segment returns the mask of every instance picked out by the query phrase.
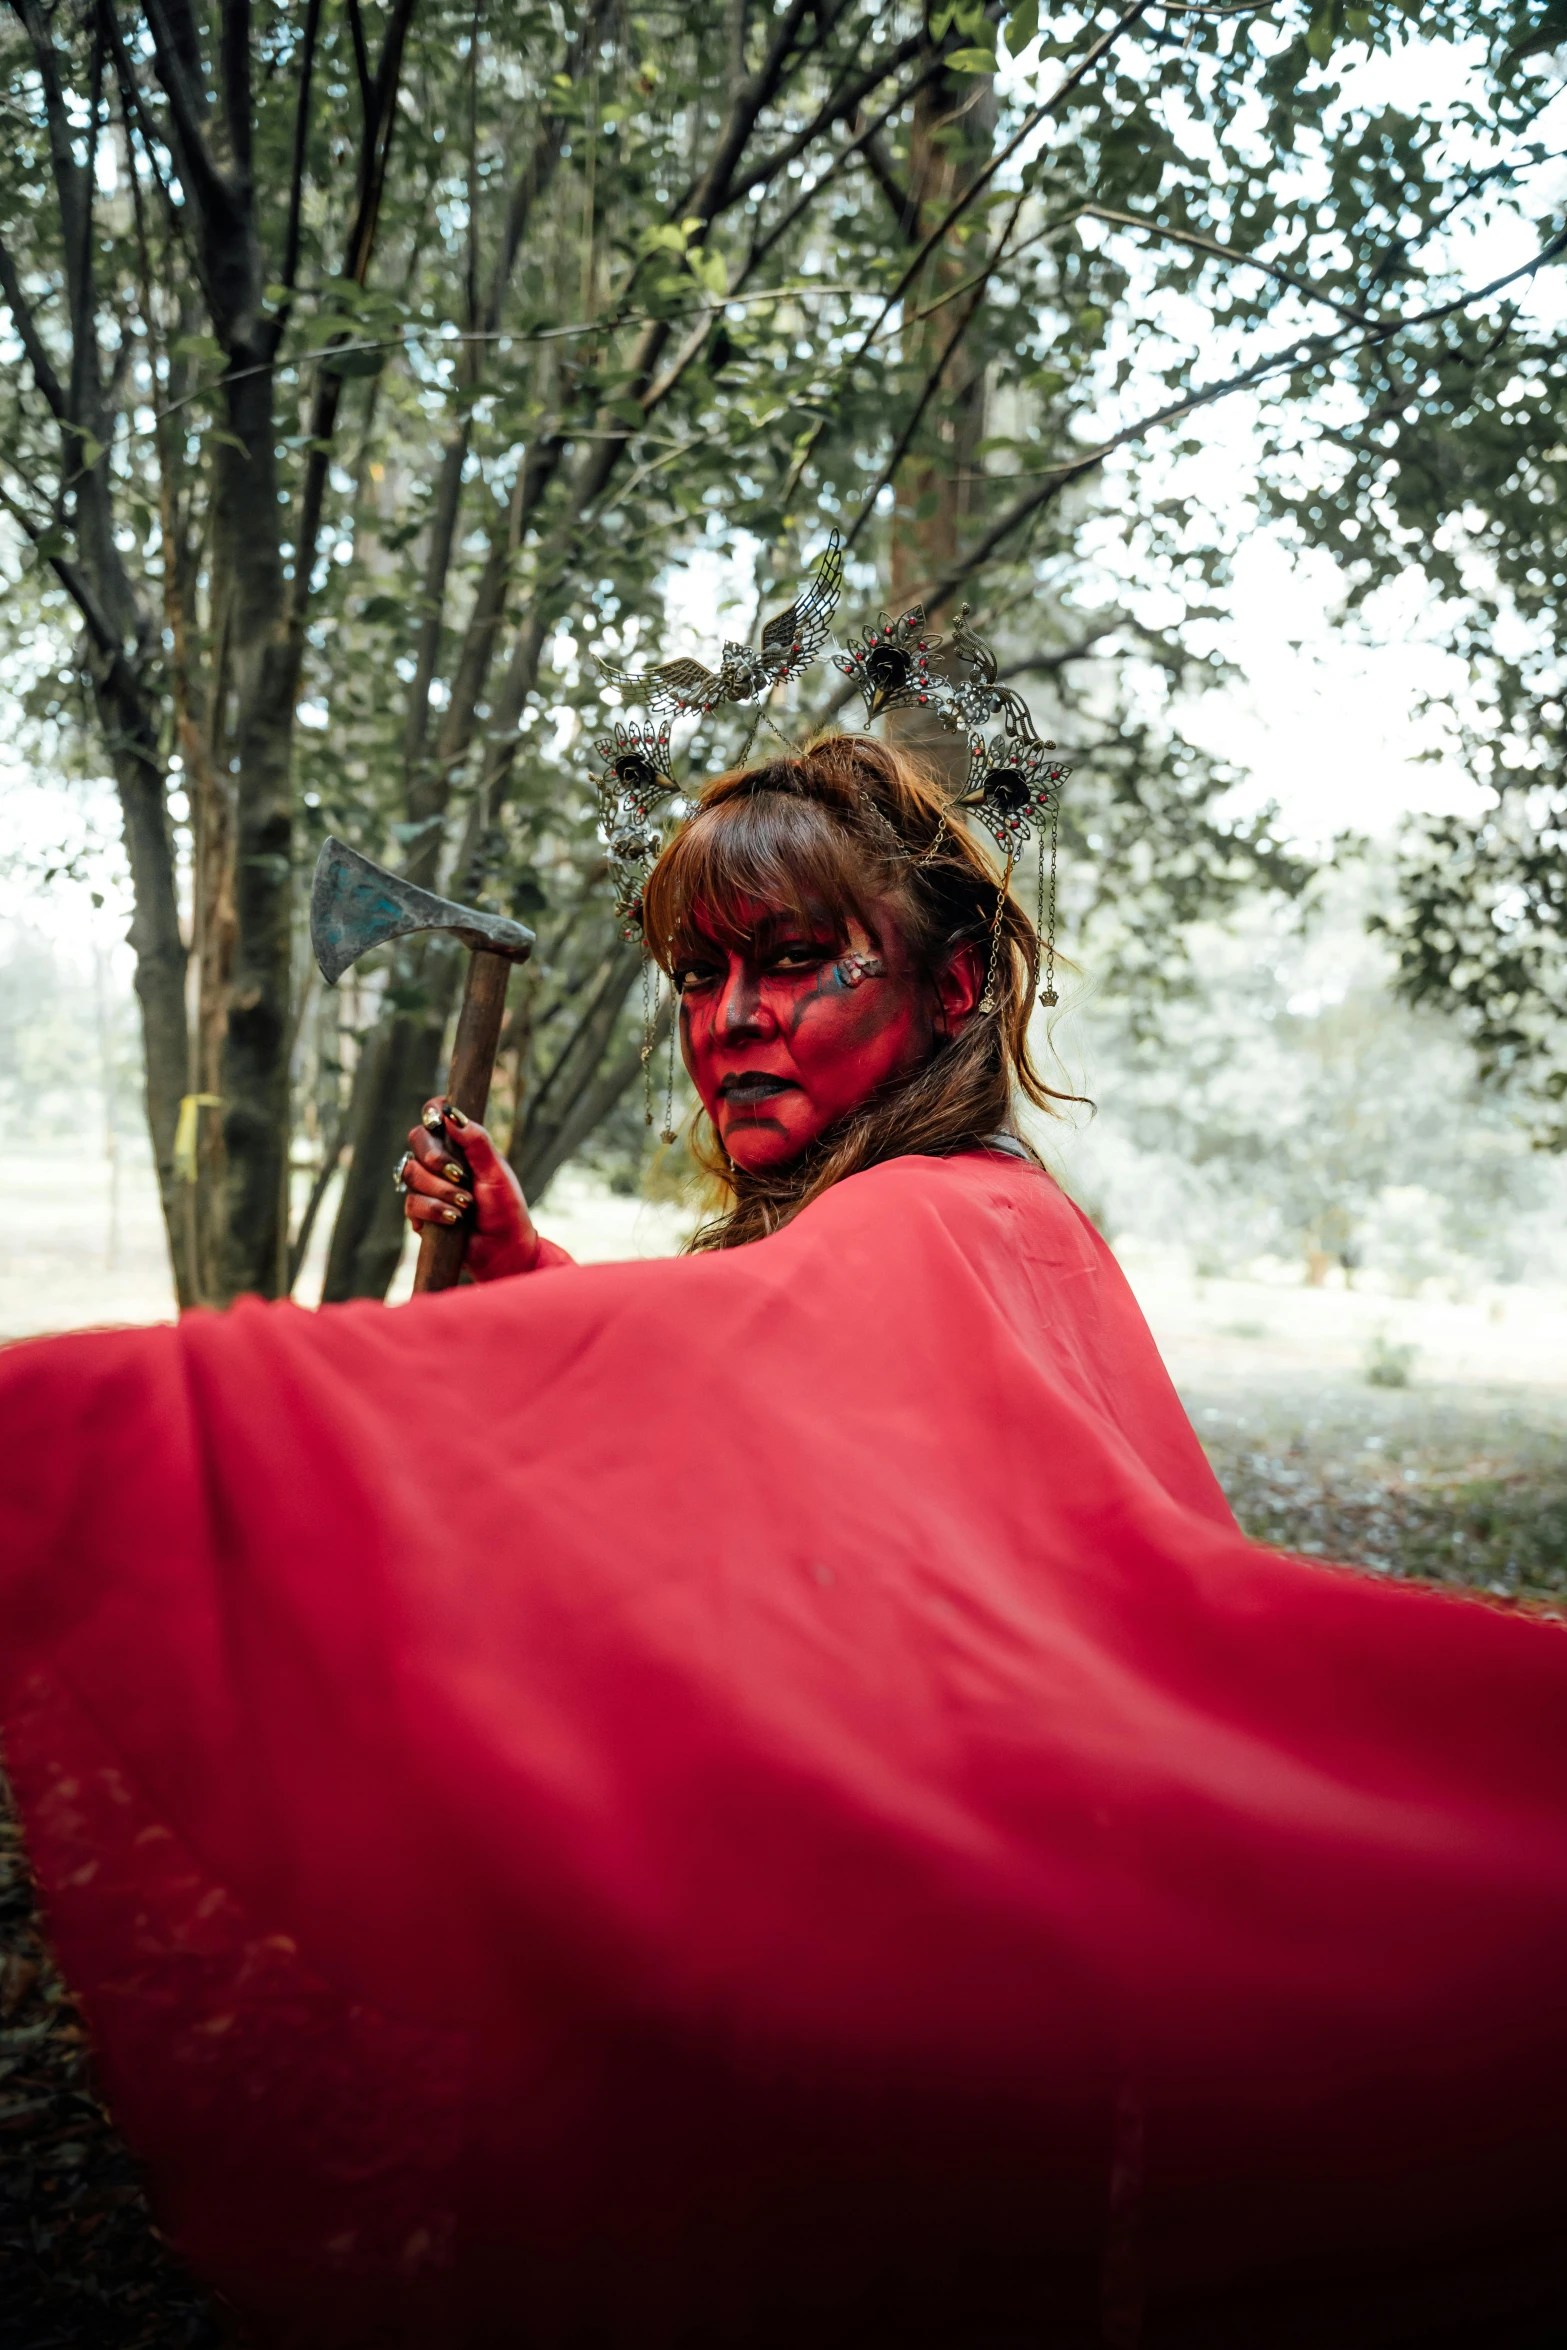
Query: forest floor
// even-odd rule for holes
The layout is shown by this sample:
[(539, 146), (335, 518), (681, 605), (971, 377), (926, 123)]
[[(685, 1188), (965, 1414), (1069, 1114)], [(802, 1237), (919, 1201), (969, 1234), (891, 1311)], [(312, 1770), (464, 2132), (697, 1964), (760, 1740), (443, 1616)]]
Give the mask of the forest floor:
[[(1567, 1596), (1567, 1301), (1518, 1287), (1412, 1300), (1302, 1287), (1298, 1279), (1200, 1281), (1170, 1252), (1127, 1246), (1122, 1257), (1195, 1425), (1242, 1525), (1258, 1541), (1391, 1574), (1552, 1601)], [(0, 1811), (0, 2345), (9, 2350), (214, 2350), (237, 2339), (222, 2314), (156, 2236), (134, 2165), (94, 2093), (84, 2032), (40, 1937), (15, 1824)], [(0, 1336), (171, 1314), (154, 1205), (130, 1182), (122, 1185), (114, 1265), (53, 1202), (11, 1218), (0, 1246)], [(567, 1180), (541, 1215), (542, 1226), (582, 1258), (666, 1254), (678, 1243), (679, 1214)], [(103, 1198), (84, 1203), (106, 1232)]]

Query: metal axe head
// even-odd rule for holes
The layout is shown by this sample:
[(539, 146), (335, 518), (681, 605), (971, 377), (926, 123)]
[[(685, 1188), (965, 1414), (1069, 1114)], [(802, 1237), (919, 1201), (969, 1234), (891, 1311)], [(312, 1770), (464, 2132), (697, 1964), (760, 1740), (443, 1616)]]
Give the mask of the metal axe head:
[(450, 901), (408, 882), (329, 836), (322, 846), (314, 872), (310, 903), (311, 940), (320, 969), (330, 985), (364, 953), (393, 939), (426, 930), (448, 930), (472, 950), (493, 953), (519, 963), (528, 958), (535, 942), (534, 933), (518, 922)]

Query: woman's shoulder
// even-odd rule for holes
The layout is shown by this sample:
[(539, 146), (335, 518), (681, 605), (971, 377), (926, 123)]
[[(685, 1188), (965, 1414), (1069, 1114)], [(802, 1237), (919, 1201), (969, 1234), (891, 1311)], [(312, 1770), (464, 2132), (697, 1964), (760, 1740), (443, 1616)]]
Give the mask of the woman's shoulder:
[(890, 1225), (904, 1216), (935, 1216), (962, 1241), (978, 1241), (982, 1232), (994, 1232), (1015, 1248), (1021, 1241), (1032, 1254), (1079, 1259), (1098, 1255), (1104, 1246), (1093, 1225), (1020, 1137), (999, 1134), (969, 1149), (944, 1155), (907, 1154), (885, 1160), (840, 1182), (805, 1210), (792, 1229), (809, 1222), (853, 1225), (868, 1221), (871, 1230), (890, 1238)]

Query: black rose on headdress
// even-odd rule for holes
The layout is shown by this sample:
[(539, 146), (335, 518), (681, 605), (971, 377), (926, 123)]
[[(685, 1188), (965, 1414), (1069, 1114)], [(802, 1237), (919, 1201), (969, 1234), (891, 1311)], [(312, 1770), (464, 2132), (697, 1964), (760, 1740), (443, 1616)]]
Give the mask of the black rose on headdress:
[(616, 724), (612, 735), (599, 739), (593, 747), (603, 764), (596, 780), (599, 826), (606, 845), (622, 935), (632, 941), (640, 935), (642, 888), (662, 844), (655, 811), (677, 788), (670, 761), (670, 727), (658, 725)]
[(594, 747), (605, 766), (598, 780), (600, 799), (619, 801), (639, 817), (646, 817), (657, 804), (677, 788), (670, 761), (670, 728), (667, 722), (656, 729), (651, 721), (644, 727), (635, 722), (616, 725), (612, 736), (599, 739)]
[(929, 667), (929, 656), (943, 640), (926, 632), (924, 607), (916, 605), (895, 621), (884, 611), (834, 658), (834, 665), (855, 684), (865, 703), (867, 722), (890, 710), (920, 705), (940, 709)]
[(1048, 821), (1071, 769), (1053, 756), (1053, 747), (1036, 738), (1022, 739), (1008, 731), (993, 740), (979, 734), (971, 735), (969, 784), (959, 803), (977, 816), (1007, 856), (1017, 857), (1037, 829)]

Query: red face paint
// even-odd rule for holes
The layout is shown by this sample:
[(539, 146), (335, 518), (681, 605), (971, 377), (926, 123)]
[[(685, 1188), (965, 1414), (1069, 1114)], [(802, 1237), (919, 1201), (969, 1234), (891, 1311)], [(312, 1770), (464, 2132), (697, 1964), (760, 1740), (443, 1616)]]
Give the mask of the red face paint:
[(788, 1164), (832, 1125), (928, 1057), (935, 1042), (936, 1004), (912, 967), (892, 924), (879, 947), (859, 924), (851, 922), (846, 944), (790, 914), (758, 908), (743, 944), (703, 943), (676, 963), (683, 1059), (729, 1158), (751, 1173)]

